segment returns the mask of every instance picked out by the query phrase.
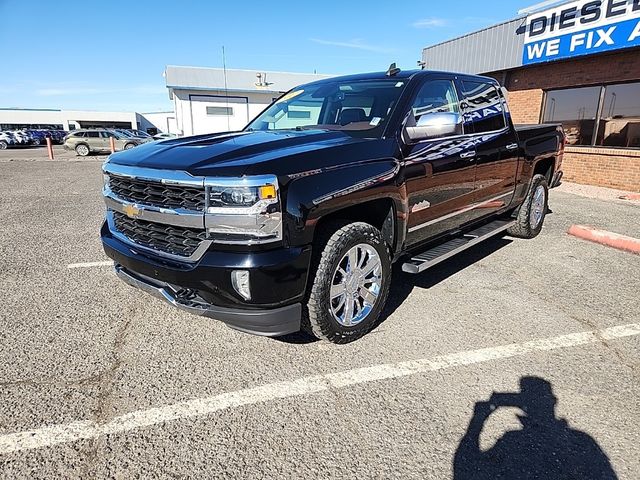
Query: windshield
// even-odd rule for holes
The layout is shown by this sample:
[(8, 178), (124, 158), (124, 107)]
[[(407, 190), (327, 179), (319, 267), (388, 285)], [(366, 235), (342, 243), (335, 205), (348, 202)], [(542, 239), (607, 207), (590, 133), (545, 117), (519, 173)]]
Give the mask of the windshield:
[(251, 131), (258, 130), (264, 131), (298, 129), (325, 129), (355, 132), (363, 132), (368, 136), (380, 136), (405, 85), (404, 81), (389, 79), (346, 82), (325, 82), (315, 85), (302, 86), (291, 91), (280, 98), (249, 124), (246, 129)]

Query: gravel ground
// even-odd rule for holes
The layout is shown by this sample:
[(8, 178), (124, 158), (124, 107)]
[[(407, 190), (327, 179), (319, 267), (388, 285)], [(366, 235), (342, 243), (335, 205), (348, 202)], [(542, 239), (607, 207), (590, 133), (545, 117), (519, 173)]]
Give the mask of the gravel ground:
[[(495, 238), (416, 277), (395, 272), (386, 319), (376, 331), (351, 345), (335, 346), (297, 335), (275, 340), (238, 333), (217, 322), (182, 313), (117, 281), (108, 266), (68, 269), (69, 263), (106, 261), (97, 236), (102, 217), (100, 162), (73, 162), (17, 161), (0, 163), (0, 288), (6, 295), (0, 315), (0, 453), (0, 478), (432, 478), (437, 479), (540, 478), (540, 468), (568, 468), (580, 478), (605, 478), (608, 467), (621, 479), (640, 479), (639, 334), (613, 338), (606, 331), (585, 342), (562, 343), (558, 336), (640, 323), (640, 257), (566, 236), (570, 224), (588, 224), (640, 238), (640, 205), (587, 198), (556, 189), (551, 195), (551, 210), (541, 236), (531, 241)], [(126, 414), (136, 428), (65, 439), (42, 427), (61, 425), (66, 436), (88, 424), (100, 429)], [(11, 434), (33, 430), (47, 442), (38, 448), (6, 450)], [(318, 378), (329, 380), (342, 371), (351, 382), (295, 392)], [(386, 376), (392, 366), (423, 359), (430, 368)], [(198, 404), (191, 416), (169, 416), (182, 405)], [(225, 392), (253, 392), (244, 403), (230, 400)], [(509, 344), (515, 353), (507, 359), (488, 355)], [(528, 350), (525, 341), (557, 339)], [(212, 403), (223, 398), (228, 408), (214, 410)], [(513, 393), (494, 397), (495, 412), (486, 403), (494, 393)], [(277, 396), (278, 381), (288, 388)], [(262, 397), (250, 388), (264, 386)]]

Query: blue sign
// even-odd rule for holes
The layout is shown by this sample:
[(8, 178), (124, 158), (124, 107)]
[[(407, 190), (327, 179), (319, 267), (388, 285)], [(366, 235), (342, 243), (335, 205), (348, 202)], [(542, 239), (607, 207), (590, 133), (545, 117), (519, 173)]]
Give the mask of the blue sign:
[(527, 65), (563, 59), (632, 47), (640, 46), (640, 0), (606, 0), (598, 1), (578, 0), (541, 13), (534, 14), (527, 18), (523, 57), (523, 65)]

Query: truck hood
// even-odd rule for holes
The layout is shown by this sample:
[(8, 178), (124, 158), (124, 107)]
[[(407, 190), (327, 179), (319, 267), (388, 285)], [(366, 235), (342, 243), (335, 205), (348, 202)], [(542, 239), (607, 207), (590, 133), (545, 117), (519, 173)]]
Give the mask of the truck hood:
[[(274, 173), (268, 171), (274, 167), (273, 162), (277, 162), (281, 174), (290, 172), (282, 172), (282, 161), (286, 158), (296, 156), (312, 156), (314, 161), (308, 163), (317, 164), (319, 157), (327, 158), (332, 156), (334, 162), (341, 160), (332, 155), (318, 155), (318, 152), (337, 147), (355, 146), (368, 142), (376, 142), (376, 140), (356, 138), (344, 132), (321, 130), (287, 131), (277, 131), (235, 132), (195, 136), (178, 139), (171, 139), (145, 144), (130, 150), (119, 152), (110, 156), (109, 162), (124, 165), (160, 169), (185, 171), (193, 175), (224, 176), (239, 176), (247, 174)], [(285, 170), (304, 170), (310, 166), (307, 162), (295, 162)]]

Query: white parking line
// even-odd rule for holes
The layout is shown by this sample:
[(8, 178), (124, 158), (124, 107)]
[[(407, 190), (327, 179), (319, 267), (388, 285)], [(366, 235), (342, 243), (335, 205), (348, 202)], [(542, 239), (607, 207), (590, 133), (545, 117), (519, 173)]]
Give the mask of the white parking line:
[(112, 266), (114, 262), (110, 260), (108, 261), (87, 262), (83, 263), (76, 263), (67, 265), (67, 269), (86, 268), (106, 266)]
[(610, 340), (640, 335), (640, 322), (591, 332), (582, 332), (526, 342), (443, 355), (434, 358), (379, 365), (330, 374), (304, 377), (296, 380), (279, 382), (260, 386), (133, 412), (115, 418), (107, 423), (101, 424), (91, 421), (79, 421), (66, 424), (46, 426), (33, 430), (0, 435), (0, 454), (23, 451), (107, 435), (120, 433), (182, 419), (209, 415), (222, 410), (286, 398), (304, 395), (376, 381), (435, 371), (460, 366), (519, 356), (538, 351), (546, 351), (594, 343), (603, 339)]

